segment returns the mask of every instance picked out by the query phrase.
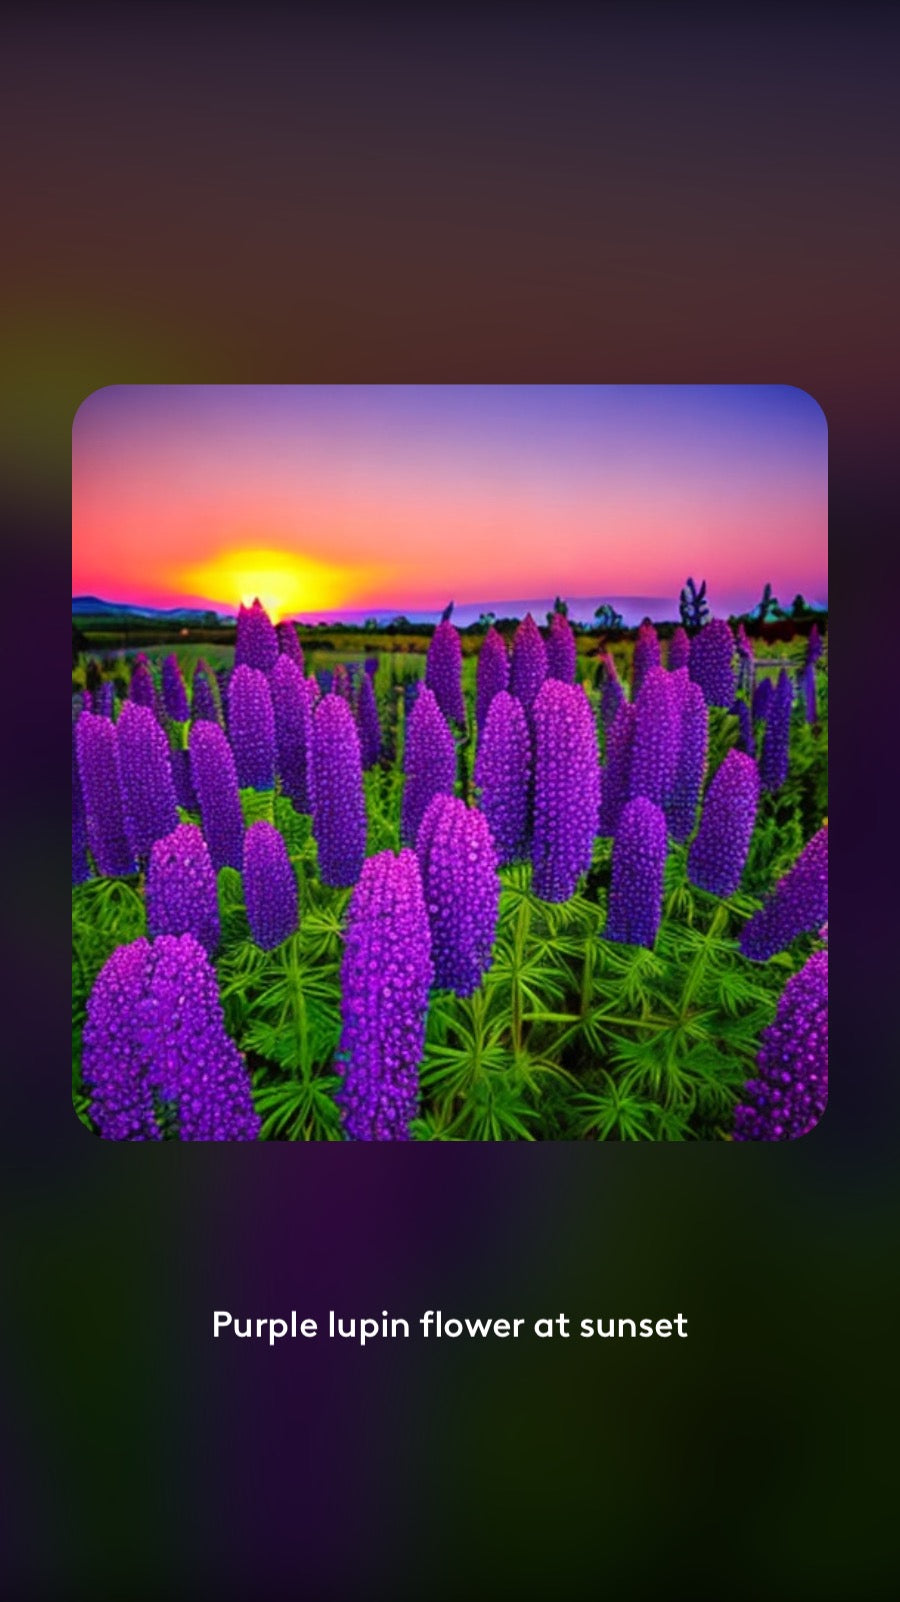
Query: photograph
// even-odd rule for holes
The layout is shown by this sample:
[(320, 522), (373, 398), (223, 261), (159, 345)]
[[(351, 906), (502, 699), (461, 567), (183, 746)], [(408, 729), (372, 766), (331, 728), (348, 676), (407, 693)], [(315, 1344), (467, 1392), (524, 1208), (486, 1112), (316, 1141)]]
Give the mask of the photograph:
[(500, 385), (114, 385), (89, 393), (73, 419), (72, 687), (73, 1106), (84, 1130), (109, 1141), (782, 1141), (810, 1134), (827, 1103), (828, 663), (827, 421), (814, 397), (793, 385)]

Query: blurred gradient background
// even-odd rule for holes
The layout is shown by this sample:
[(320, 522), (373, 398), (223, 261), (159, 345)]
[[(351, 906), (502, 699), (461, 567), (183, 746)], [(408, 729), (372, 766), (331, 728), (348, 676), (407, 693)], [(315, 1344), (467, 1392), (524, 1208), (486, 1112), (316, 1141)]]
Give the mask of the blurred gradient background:
[[(256, 6), (31, 6), (4, 15), (0, 40), (0, 111), (10, 184), (2, 258), (3, 448), (8, 749), (7, 905), (15, 920), (4, 1058), (4, 1258), (5, 1594), (17, 1597), (534, 1597), (604, 1591), (617, 1597), (878, 1598), (893, 1595), (895, 1366), (890, 1308), (897, 1254), (897, 1097), (896, 737), (898, 317), (898, 22), (886, 7), (619, 5), (580, 9), (296, 11)], [(155, 382), (741, 382), (798, 384), (820, 401), (830, 426), (833, 859), (832, 1098), (821, 1128), (796, 1147), (514, 1146), (119, 1148), (91, 1141), (72, 1116), (69, 1087), (67, 672), (71, 421), (81, 399), (100, 384)], [(438, 1344), (212, 1343), (215, 1307), (245, 1314), (397, 1313), (689, 1317), (689, 1341)]]

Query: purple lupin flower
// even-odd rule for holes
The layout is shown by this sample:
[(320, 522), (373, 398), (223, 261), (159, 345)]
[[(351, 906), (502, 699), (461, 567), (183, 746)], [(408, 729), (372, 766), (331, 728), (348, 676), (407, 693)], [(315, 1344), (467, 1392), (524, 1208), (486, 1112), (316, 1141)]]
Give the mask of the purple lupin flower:
[(228, 694), (233, 668), (223, 668), (216, 670), (215, 675), (218, 687), (222, 714), (222, 722), (227, 731), (228, 723)]
[(735, 644), (738, 657), (738, 692), (752, 697), (754, 685), (755, 667), (755, 661), (752, 643), (747, 634), (743, 622), (739, 622), (735, 636)]
[(805, 719), (808, 724), (815, 724), (818, 716), (815, 664), (808, 661), (800, 671), (798, 678), (800, 693), (803, 699), (805, 712)]
[(600, 659), (602, 667), (602, 679), (600, 712), (601, 720), (604, 730), (609, 730), (614, 722), (620, 708), (626, 702), (625, 691), (618, 677), (614, 659), (610, 653), (605, 653)]
[(84, 883), (91, 877), (91, 870), (87, 852), (87, 828), (84, 797), (77, 759), (75, 732), (76, 724), (73, 720), (72, 737), (72, 851), (71, 868), (73, 885)]
[(423, 816), (430, 801), (437, 794), (454, 794), (457, 759), (453, 734), (439, 707), (433, 691), (425, 685), (420, 685), (407, 719), (403, 761), (405, 779), (401, 818), (401, 834), (404, 842), (414, 846)]
[(148, 933), (152, 936), (192, 934), (212, 957), (219, 943), (220, 931), (216, 878), (207, 846), (200, 829), (195, 825), (179, 824), (171, 834), (155, 841), (150, 854), (146, 896)]
[(178, 723), (186, 722), (191, 715), (185, 686), (177, 656), (171, 652), (164, 660), (162, 670), (162, 688), (165, 711), (169, 718)]
[(163, 934), (151, 944), (144, 938), (116, 949), (99, 974), (88, 1002), (83, 1038), (82, 1076), (92, 1095), (89, 1112), (102, 1138), (121, 1140), (161, 1139), (164, 1133), (182, 1140), (256, 1140), (261, 1122), (254, 1110), (249, 1075), (243, 1058), (226, 1033), (215, 973), (201, 944), (190, 933), (177, 937)]
[(377, 704), (371, 676), (365, 671), (361, 677), (357, 693), (355, 709), (360, 742), (363, 767), (366, 771), (377, 763), (381, 752), (382, 737)]
[(478, 804), (485, 816), (502, 865), (527, 859), (529, 852), (529, 821), (531, 790), (531, 741), (526, 714), (520, 702), (505, 690), (500, 690), (492, 697), (483, 728), (474, 767), (474, 785), (480, 793)]
[(547, 676), (569, 684), (574, 684), (576, 671), (576, 643), (573, 631), (567, 619), (562, 613), (554, 612), (551, 617), (546, 642)]
[(245, 665), (235, 668), (229, 687), (228, 710), (228, 734), (234, 754), (239, 786), (266, 790), (274, 788), (275, 764), (275, 722), (268, 680), (261, 670)]
[(672, 783), (663, 803), (669, 833), (675, 841), (684, 844), (693, 832), (707, 762), (708, 740), (708, 710), (701, 687), (693, 681), (687, 681), (681, 698), (679, 716), (678, 751)]
[(296, 876), (284, 841), (278, 830), (267, 821), (259, 820), (247, 829), (244, 839), (243, 866), (243, 888), (248, 921), (254, 943), (263, 950), (272, 950), (294, 933), (298, 926), (298, 892)]
[(752, 700), (752, 716), (754, 721), (764, 721), (767, 716), (774, 692), (774, 686), (771, 680), (767, 678), (758, 681), (755, 687)]
[(594, 840), (598, 832), (600, 796), (600, 765), (593, 714), (583, 689), (551, 679), (544, 682), (533, 703), (534, 751), (534, 819), (531, 851), (534, 893), (543, 900), (554, 902), (567, 900), (574, 894), (579, 877), (591, 866)]
[(690, 640), (684, 628), (679, 625), (675, 630), (669, 642), (667, 657), (667, 662), (670, 672), (689, 667), (690, 647)]
[(214, 676), (208, 666), (201, 658), (195, 665), (192, 681), (191, 716), (193, 722), (206, 721), (221, 723), (213, 682)]
[(510, 668), (509, 657), (505, 640), (492, 625), (487, 632), (478, 657), (476, 688), (476, 719), (478, 730), (483, 730), (492, 700), (499, 692), (508, 690)]
[(601, 801), (597, 832), (604, 837), (616, 835), (622, 810), (629, 798), (630, 770), (636, 720), (636, 706), (623, 700), (614, 720), (606, 734), (605, 764), (602, 772)]
[(756, 816), (760, 790), (758, 770), (752, 757), (735, 749), (730, 749), (713, 778), (705, 798), (700, 826), (688, 855), (688, 877), (694, 885), (716, 896), (727, 898), (737, 891), (746, 861)]
[(379, 664), (379, 658), (377, 654), (364, 659), (364, 671), (369, 677), (374, 679), (377, 673)]
[(645, 619), (639, 626), (633, 654), (632, 669), (632, 702), (636, 701), (646, 675), (653, 669), (661, 665), (661, 647), (656, 631), (649, 619)]
[(645, 797), (639, 796), (629, 801), (622, 811), (613, 847), (611, 880), (605, 936), (615, 942), (653, 947), (661, 921), (666, 850), (666, 821), (661, 809)]
[(157, 704), (157, 689), (149, 663), (145, 655), (141, 653), (136, 657), (132, 672), (129, 690), (129, 700), (137, 704), (148, 708), (156, 714)]
[(744, 956), (756, 961), (764, 961), (786, 948), (799, 934), (815, 932), (828, 919), (828, 829), (825, 823), (807, 844), (788, 873), (781, 879), (763, 905), (744, 926), (740, 938), (740, 948)]
[(225, 734), (218, 724), (205, 721), (193, 724), (189, 741), (191, 775), (199, 806), (203, 831), (216, 872), (224, 866), (240, 869), (242, 864), (244, 825), (240, 802), (234, 757)]
[(701, 685), (708, 706), (730, 707), (735, 699), (735, 676), (732, 664), (736, 646), (727, 620), (713, 618), (690, 641), (689, 675), (691, 679)]
[(515, 695), (528, 712), (531, 708), (537, 695), (547, 676), (547, 660), (546, 645), (532, 616), (529, 612), (517, 628), (513, 641), (509, 683), (509, 691)]
[(448, 721), (463, 725), (467, 719), (462, 687), (462, 653), (460, 635), (450, 620), (443, 620), (437, 626), (428, 648), (425, 681), (427, 686), (433, 693), (441, 711)]
[(99, 687), (94, 698), (93, 710), (98, 714), (112, 720), (114, 716), (115, 692), (115, 686), (112, 680), (106, 680)]
[(819, 630), (817, 624), (813, 623), (807, 641), (806, 663), (813, 666), (821, 657), (824, 649)]
[(174, 791), (178, 807), (190, 812), (197, 812), (200, 808), (192, 780), (190, 757), (188, 750), (179, 748), (169, 750), (169, 759)]
[(237, 622), (234, 662), (235, 670), (243, 665), (267, 674), (274, 666), (280, 652), (275, 626), (257, 597), (250, 607), (240, 606)]
[(323, 883), (332, 887), (345, 887), (355, 884), (359, 877), (365, 855), (367, 822), (359, 738), (350, 705), (340, 696), (329, 692), (316, 705), (312, 720), (311, 764), (312, 828), (318, 851), (319, 874)]
[(662, 667), (654, 667), (645, 672), (634, 704), (634, 731), (628, 789), (629, 800), (641, 794), (661, 806), (671, 790), (674, 781), (679, 747), (681, 702), (684, 696), (686, 676), (683, 669), (675, 676)]
[(276, 624), (275, 629), (279, 652), (289, 658), (300, 670), (302, 675), (304, 669), (304, 660), (303, 653), (295, 625), (292, 621), (284, 621)]
[(269, 676), (269, 686), (273, 709), (277, 755), (277, 768), (282, 792), (287, 796), (298, 811), (308, 813), (311, 809), (309, 788), (310, 748), (312, 733), (312, 697), (310, 684), (291, 657), (283, 652)]
[(787, 778), (789, 770), (789, 755), (790, 727), (793, 698), (792, 686), (786, 670), (782, 669), (769, 704), (763, 729), (759, 762), (760, 777), (763, 788), (769, 791), (777, 791)]
[(419, 1066), (423, 1052), (429, 993), (434, 971), (430, 953), (430, 932), (417, 859), (413, 850), (405, 849), (398, 855), (386, 850), (366, 860), (350, 901), (341, 974), (343, 1027), (338, 1065), (344, 1081), (336, 1096), (347, 1138), (359, 1140), (408, 1140), (419, 1101)]
[(780, 998), (774, 1022), (763, 1030), (757, 1061), (757, 1076), (745, 1084), (742, 1102), (735, 1108), (734, 1141), (797, 1139), (812, 1131), (826, 1108), (828, 1092), (828, 951), (820, 950), (813, 953), (798, 973), (789, 978)]
[(75, 730), (76, 754), (85, 807), (85, 823), (89, 848), (99, 874), (108, 877), (125, 876), (135, 872), (134, 854), (128, 838), (121, 784), (116, 727), (106, 719), (84, 711), (78, 719)]
[(126, 829), (133, 852), (138, 859), (146, 858), (154, 842), (172, 831), (178, 823), (177, 805), (170, 763), (168, 742), (153, 713), (143, 706), (129, 700), (124, 706), (115, 729), (116, 734)]
[(732, 715), (738, 719), (738, 730), (737, 747), (752, 757), (755, 749), (753, 733), (752, 718), (749, 703), (740, 697), (733, 704), (730, 710)]
[(416, 849), (429, 921), (435, 985), (466, 998), (479, 987), (491, 961), (497, 923), (501, 885), (497, 868), (497, 853), (485, 816), (454, 796), (438, 795), (430, 802), (420, 826)]

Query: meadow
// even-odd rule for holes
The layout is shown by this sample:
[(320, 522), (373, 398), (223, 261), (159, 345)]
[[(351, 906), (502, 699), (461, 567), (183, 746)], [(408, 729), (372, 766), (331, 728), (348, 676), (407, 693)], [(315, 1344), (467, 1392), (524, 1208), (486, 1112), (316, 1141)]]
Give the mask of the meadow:
[(555, 615), (540, 631), (531, 619), (503, 632), (456, 631), (301, 634), (255, 607), (242, 610), (235, 643), (158, 642), (142, 652), (102, 653), (93, 639), (73, 671), (73, 1097), (77, 1115), (91, 1131), (114, 1139), (729, 1140), (794, 1138), (813, 1127), (825, 1104), (827, 1066), (827, 657), (818, 626), (775, 641), (717, 619), (691, 630), (643, 626), (605, 641)]

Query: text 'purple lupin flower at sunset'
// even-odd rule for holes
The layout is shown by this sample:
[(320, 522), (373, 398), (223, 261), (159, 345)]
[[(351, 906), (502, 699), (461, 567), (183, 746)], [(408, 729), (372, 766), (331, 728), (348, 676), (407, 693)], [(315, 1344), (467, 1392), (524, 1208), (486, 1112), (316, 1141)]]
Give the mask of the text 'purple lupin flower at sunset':
[(189, 744), (192, 780), (198, 801), (204, 835), (215, 871), (227, 866), (241, 870), (244, 826), (233, 754), (225, 734), (218, 724), (204, 721), (194, 724), (191, 730)]
[(547, 657), (545, 643), (532, 616), (529, 612), (518, 627), (514, 636), (510, 669), (509, 689), (527, 710), (531, 709), (536, 696), (547, 676)]
[(419, 1065), (423, 1054), (429, 994), (434, 972), (430, 951), (430, 932), (417, 857), (407, 848), (398, 855), (386, 850), (366, 860), (350, 901), (341, 974), (343, 1025), (338, 1066), (344, 1081), (336, 1096), (347, 1138), (357, 1140), (408, 1140), (419, 1102)]
[(492, 699), (483, 729), (474, 768), (474, 783), (479, 795), (479, 806), (485, 816), (502, 865), (526, 860), (529, 854), (532, 768), (531, 739), (526, 715), (520, 701), (502, 689)]
[(534, 803), (531, 853), (534, 894), (551, 903), (567, 900), (574, 894), (580, 875), (590, 867), (599, 823), (600, 766), (593, 712), (582, 688), (550, 679), (541, 687), (533, 706), (534, 748)]
[(170, 833), (178, 824), (177, 805), (172, 775), (168, 742), (155, 716), (148, 708), (129, 700), (123, 707), (116, 729), (126, 828), (132, 849), (138, 858), (146, 858), (154, 842)]
[(667, 841), (665, 817), (661, 809), (645, 797), (637, 797), (626, 804), (620, 817), (613, 848), (607, 924), (604, 932), (607, 938), (622, 943), (653, 947), (661, 921)]
[(822, 949), (813, 953), (799, 972), (788, 979), (780, 999), (774, 1022), (763, 1030), (755, 1078), (745, 1084), (742, 1099), (735, 1111), (734, 1141), (783, 1140), (801, 1138), (815, 1127), (825, 1110), (828, 1094), (828, 952)]
[(263, 950), (272, 950), (289, 937), (298, 927), (298, 891), (296, 877), (282, 835), (269, 822), (261, 820), (252, 824), (245, 833), (242, 874), (245, 905), (253, 942)]
[(574, 684), (576, 671), (576, 643), (572, 629), (566, 617), (561, 612), (552, 612), (546, 642), (547, 676), (569, 684)]
[(125, 876), (135, 872), (134, 853), (128, 838), (121, 785), (116, 728), (110, 721), (93, 713), (82, 712), (75, 727), (76, 754), (85, 808), (85, 823), (88, 845), (99, 874), (110, 877)]
[(429, 803), (438, 794), (453, 794), (456, 780), (456, 749), (452, 732), (439, 707), (433, 692), (423, 684), (418, 690), (407, 718), (403, 761), (405, 780), (402, 805), (401, 833), (404, 842), (414, 847), (422, 819)]
[(367, 822), (359, 738), (350, 705), (339, 695), (329, 692), (317, 703), (313, 716), (311, 752), (311, 788), (313, 831), (318, 853), (319, 872), (323, 883), (332, 887), (347, 887), (357, 882), (365, 854)]
[(758, 772), (753, 757), (731, 748), (714, 776), (705, 799), (699, 830), (691, 846), (688, 861), (688, 877), (695, 886), (721, 897), (729, 897), (738, 889), (748, 852), (756, 816), (760, 789)]
[(479, 987), (490, 964), (497, 923), (500, 893), (497, 854), (485, 816), (454, 796), (438, 795), (430, 802), (420, 826), (416, 848), (430, 928), (435, 985), (466, 998)]
[(178, 660), (174, 653), (170, 653), (164, 660), (162, 670), (162, 687), (165, 710), (168, 717), (176, 722), (182, 723), (188, 720), (190, 713), (185, 685)]
[(236, 667), (229, 685), (228, 708), (228, 733), (234, 755), (239, 786), (266, 790), (274, 788), (275, 772), (275, 722), (268, 680), (263, 672), (247, 665)]
[(781, 879), (763, 905), (751, 918), (741, 931), (740, 946), (743, 955), (755, 961), (765, 961), (788, 946), (800, 935), (817, 931), (828, 918), (828, 827), (825, 823), (807, 844), (788, 873)]
[(253, 1106), (249, 1075), (243, 1058), (226, 1032), (215, 973), (201, 944), (190, 933), (178, 937), (162, 935), (151, 944), (145, 938), (117, 948), (101, 969), (88, 1000), (83, 1037), (82, 1076), (91, 1096), (89, 1114), (101, 1137), (115, 1140), (256, 1140), (261, 1124)]
[(701, 686), (708, 706), (730, 707), (735, 699), (735, 676), (733, 666), (735, 646), (730, 626), (725, 619), (712, 619), (690, 640), (689, 677)]
[(508, 689), (510, 668), (508, 650), (503, 636), (492, 626), (487, 632), (478, 657), (476, 685), (476, 722), (480, 732), (484, 727), (492, 700), (499, 693)]
[(281, 789), (299, 812), (309, 812), (311, 808), (309, 781), (310, 769), (310, 748), (312, 736), (312, 689), (296, 663), (287, 653), (282, 653), (269, 676), (269, 687), (273, 710), (276, 741), (277, 768)]
[(243, 665), (267, 674), (274, 666), (279, 654), (278, 636), (268, 614), (259, 599), (255, 599), (250, 608), (240, 605), (237, 622), (234, 661), (235, 670)]
[(147, 925), (150, 936), (192, 934), (212, 957), (219, 943), (220, 929), (216, 877), (207, 846), (200, 829), (194, 825), (180, 823), (170, 834), (156, 841), (151, 850), (147, 882)]
[(789, 773), (789, 755), (790, 729), (793, 695), (791, 683), (786, 670), (782, 669), (768, 705), (762, 735), (759, 762), (760, 779), (763, 789), (776, 792), (784, 783)]
[(465, 723), (465, 706), (462, 688), (462, 653), (459, 633), (452, 623), (445, 619), (438, 624), (428, 648), (425, 681), (427, 686), (433, 693), (441, 711), (448, 720), (461, 725)]

